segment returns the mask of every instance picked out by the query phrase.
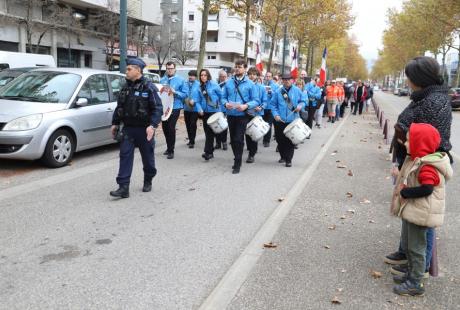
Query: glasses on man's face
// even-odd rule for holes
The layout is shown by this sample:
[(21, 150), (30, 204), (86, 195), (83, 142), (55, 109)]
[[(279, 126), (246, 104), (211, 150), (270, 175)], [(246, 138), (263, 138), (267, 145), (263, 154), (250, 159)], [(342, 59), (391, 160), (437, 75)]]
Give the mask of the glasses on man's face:
[(172, 67), (169, 67), (168, 69), (168, 67), (165, 69), (170, 70), (174, 70), (176, 68)]

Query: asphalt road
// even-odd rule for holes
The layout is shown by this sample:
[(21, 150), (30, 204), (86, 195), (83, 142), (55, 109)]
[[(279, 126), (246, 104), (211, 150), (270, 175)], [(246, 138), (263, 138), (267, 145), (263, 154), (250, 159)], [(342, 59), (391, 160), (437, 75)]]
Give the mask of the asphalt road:
[(77, 155), (71, 166), (59, 169), (44, 169), (36, 163), (0, 162), (0, 209), (0, 309), (194, 309), (201, 304), (280, 202), (328, 140), (336, 126), (313, 131), (313, 136), (296, 150), (291, 169), (277, 163), (279, 156), (275, 151), (275, 142), (268, 148), (260, 147), (254, 164), (244, 164), (239, 175), (231, 175), (232, 151), (215, 151), (215, 159), (205, 163), (201, 156), (204, 141), (200, 140), (192, 151), (185, 147), (184, 137), (179, 139), (174, 161), (163, 158), (164, 145), (159, 141), (156, 151), (158, 174), (154, 180), (152, 193), (141, 193), (142, 173), (140, 156), (136, 155), (130, 198), (116, 201), (109, 197), (108, 192), (114, 188), (118, 164), (116, 145)]

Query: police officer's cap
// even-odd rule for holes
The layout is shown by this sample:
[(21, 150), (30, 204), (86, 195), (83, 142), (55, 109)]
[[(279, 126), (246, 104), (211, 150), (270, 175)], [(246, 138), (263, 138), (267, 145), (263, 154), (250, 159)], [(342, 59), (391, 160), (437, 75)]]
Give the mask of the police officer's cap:
[(138, 66), (142, 71), (146, 65), (144, 61), (142, 59), (136, 58), (129, 58), (126, 60), (126, 64), (129, 65), (134, 65)]

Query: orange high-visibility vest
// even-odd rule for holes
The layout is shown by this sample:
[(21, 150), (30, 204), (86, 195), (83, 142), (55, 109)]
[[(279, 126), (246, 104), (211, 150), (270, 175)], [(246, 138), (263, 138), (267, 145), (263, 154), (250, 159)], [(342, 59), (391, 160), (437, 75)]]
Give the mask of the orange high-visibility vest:
[(333, 85), (329, 86), (328, 86), (326, 90), (326, 97), (327, 101), (337, 101), (339, 96), (339, 90), (337, 86), (331, 86)]

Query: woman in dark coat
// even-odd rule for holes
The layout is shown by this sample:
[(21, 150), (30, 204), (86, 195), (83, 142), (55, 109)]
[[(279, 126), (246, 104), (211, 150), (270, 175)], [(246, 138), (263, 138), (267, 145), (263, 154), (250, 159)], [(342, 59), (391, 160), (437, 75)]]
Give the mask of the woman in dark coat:
[[(448, 94), (448, 89), (445, 85), (440, 73), (440, 66), (434, 58), (422, 56), (414, 58), (406, 65), (405, 70), (409, 86), (412, 90), (411, 98), (411, 102), (401, 113), (398, 118), (395, 128), (395, 132), (392, 143), (393, 161), (393, 165), (392, 176), (396, 177), (402, 165), (407, 154), (405, 146), (403, 144), (406, 140), (406, 135), (412, 123), (427, 123), (432, 125), (439, 131), (441, 138), (441, 143), (438, 151), (447, 153), (452, 163), (452, 157), (449, 152), (452, 148), (450, 141), (452, 117), (452, 111)], [(406, 256), (400, 243), (399, 251), (385, 256), (385, 262), (395, 265), (405, 264)], [(432, 251), (434, 240), (434, 229), (427, 229), (427, 244), (426, 259), (428, 272), (432, 255)], [(391, 272), (396, 274), (404, 269), (394, 265)]]

